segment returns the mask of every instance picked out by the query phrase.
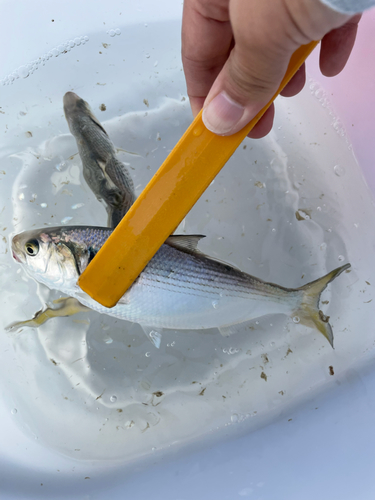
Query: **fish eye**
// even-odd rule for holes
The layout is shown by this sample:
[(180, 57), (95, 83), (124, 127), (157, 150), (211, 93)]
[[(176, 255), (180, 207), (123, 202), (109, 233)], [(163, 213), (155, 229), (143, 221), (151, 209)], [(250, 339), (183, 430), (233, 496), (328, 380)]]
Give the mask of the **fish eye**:
[(31, 240), (29, 240), (25, 245), (25, 249), (28, 255), (31, 256), (35, 256), (38, 254), (39, 248), (39, 244), (37, 240), (35, 239)]

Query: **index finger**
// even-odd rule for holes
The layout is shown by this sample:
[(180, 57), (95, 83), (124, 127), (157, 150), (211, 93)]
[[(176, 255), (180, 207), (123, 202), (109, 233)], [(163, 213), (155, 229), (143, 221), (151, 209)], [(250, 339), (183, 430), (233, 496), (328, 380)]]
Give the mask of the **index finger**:
[(190, 102), (194, 116), (199, 112), (212, 85), (228, 57), (232, 46), (232, 31), (229, 19), (229, 0), (185, 0), (183, 9), (182, 32), (182, 59)]

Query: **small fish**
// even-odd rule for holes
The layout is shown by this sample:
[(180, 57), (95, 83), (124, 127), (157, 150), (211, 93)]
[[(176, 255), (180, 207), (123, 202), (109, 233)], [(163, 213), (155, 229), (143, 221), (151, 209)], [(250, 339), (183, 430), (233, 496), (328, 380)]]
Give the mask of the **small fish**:
[(116, 306), (111, 309), (105, 308), (85, 294), (77, 285), (78, 278), (111, 234), (111, 228), (76, 226), (67, 227), (63, 226), (23, 232), (15, 236), (12, 241), (13, 256), (26, 270), (37, 281), (77, 299), (83, 305), (100, 312), (139, 324), (146, 330), (150, 328), (187, 329), (198, 330), (217, 327), (224, 336), (234, 333), (242, 326), (253, 319), (269, 314), (282, 313), (292, 317), (298, 317), (301, 324), (318, 329), (333, 346), (333, 335), (329, 319), (319, 309), (320, 295), (327, 285), (351, 265), (346, 264), (317, 280), (295, 289), (286, 288), (260, 280), (229, 265), (215, 260), (201, 253), (196, 247), (202, 236), (198, 235), (188, 236), (176, 235), (169, 237)]
[(134, 202), (136, 198), (132, 179), (124, 164), (117, 159), (114, 146), (103, 127), (93, 113), (88, 103), (72, 92), (67, 92), (63, 99), (64, 111), (71, 133), (75, 137), (83, 167), (83, 177), (99, 201), (103, 200), (108, 214), (108, 226), (114, 228), (118, 224)]

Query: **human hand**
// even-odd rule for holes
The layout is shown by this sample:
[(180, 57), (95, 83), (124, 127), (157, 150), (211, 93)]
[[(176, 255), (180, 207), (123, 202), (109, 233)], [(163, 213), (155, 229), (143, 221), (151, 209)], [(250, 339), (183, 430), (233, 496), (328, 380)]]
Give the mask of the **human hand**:
[[(354, 44), (360, 14), (351, 16), (334, 11), (316, 0), (185, 0), (182, 27), (182, 58), (192, 111), (195, 116), (203, 106), (203, 121), (210, 130), (221, 135), (230, 135), (241, 129), (267, 104), (278, 88), (287, 68), (291, 56), (298, 47), (321, 38), (320, 68), (324, 76), (335, 76), (344, 68)], [(274, 109), (273, 104), (248, 136), (258, 138), (265, 136), (272, 128)], [(280, 94), (288, 97), (297, 94), (303, 88), (305, 81), (305, 69), (304, 64)]]

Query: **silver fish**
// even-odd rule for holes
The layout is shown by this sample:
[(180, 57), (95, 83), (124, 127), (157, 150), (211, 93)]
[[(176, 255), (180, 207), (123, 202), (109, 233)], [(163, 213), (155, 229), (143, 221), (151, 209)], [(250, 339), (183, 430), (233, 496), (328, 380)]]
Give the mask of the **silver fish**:
[(67, 92), (63, 99), (65, 116), (72, 134), (76, 140), (83, 167), (83, 177), (99, 201), (103, 200), (108, 214), (108, 226), (113, 228), (117, 225), (136, 199), (133, 182), (124, 164), (117, 159), (114, 146), (105, 130), (93, 113), (88, 103), (72, 92)]
[(199, 330), (217, 327), (224, 336), (233, 333), (246, 322), (268, 314), (280, 313), (299, 318), (301, 324), (318, 329), (333, 346), (333, 333), (327, 317), (319, 309), (320, 295), (327, 285), (351, 265), (346, 264), (317, 280), (295, 289), (288, 288), (265, 282), (224, 263), (212, 259), (195, 249), (202, 236), (170, 236), (115, 307), (108, 309), (93, 300), (78, 287), (77, 280), (112, 232), (110, 228), (75, 226), (26, 231), (17, 235), (12, 240), (13, 256), (26, 270), (37, 281), (77, 299), (83, 305), (105, 314), (138, 323), (147, 328), (190, 329)]

